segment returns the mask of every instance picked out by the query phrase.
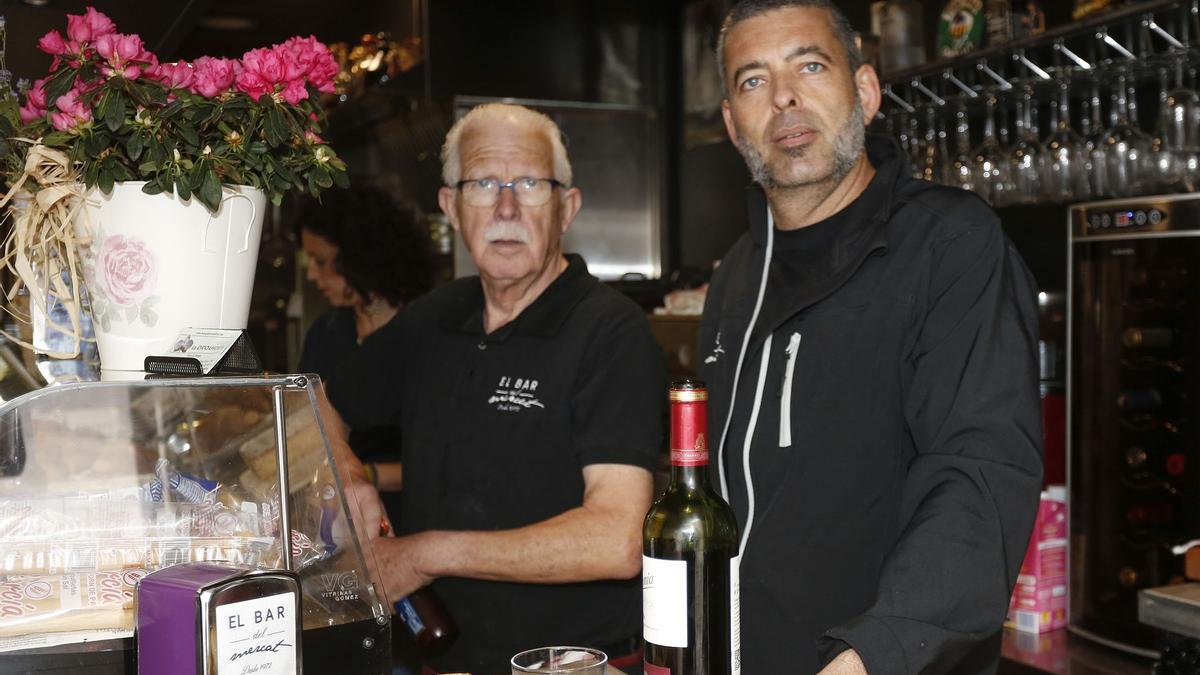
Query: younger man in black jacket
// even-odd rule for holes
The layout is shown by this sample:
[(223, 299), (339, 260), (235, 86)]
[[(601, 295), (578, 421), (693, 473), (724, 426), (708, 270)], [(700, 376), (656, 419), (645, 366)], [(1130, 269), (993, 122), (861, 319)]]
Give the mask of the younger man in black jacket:
[(1035, 358), (1036, 314), (1033, 281), (987, 205), (971, 193), (914, 180), (890, 141), (865, 140), (865, 123), (879, 111), (878, 76), (859, 57), (846, 19), (828, 0), (749, 0), (734, 7), (723, 28), (718, 55), (727, 95), (723, 108), (727, 129), (761, 189), (750, 194), (751, 227), (725, 258), (710, 287), (701, 334), (702, 375), (711, 388), (710, 436), (718, 442), (720, 481), (742, 527), (741, 600), (743, 673), (987, 673), (996, 670), (1001, 627), (1037, 506), (1042, 466)]

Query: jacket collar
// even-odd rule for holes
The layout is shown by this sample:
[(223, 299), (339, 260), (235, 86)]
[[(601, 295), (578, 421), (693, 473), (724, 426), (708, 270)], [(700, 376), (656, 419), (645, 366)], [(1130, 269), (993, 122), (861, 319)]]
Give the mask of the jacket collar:
[(598, 282), (597, 278), (589, 274), (586, 263), (582, 257), (576, 254), (566, 254), (568, 266), (544, 291), (511, 322), (485, 336), (483, 324), (484, 299), (481, 280), (477, 277), (472, 278), (473, 283), (465, 282), (461, 291), (442, 314), (439, 323), (446, 330), (482, 336), (489, 342), (502, 342), (512, 335), (539, 337), (552, 337), (558, 333), (571, 311)]
[[(882, 187), (882, 197), (873, 208), (857, 199), (845, 208), (852, 210), (862, 208), (863, 212), (846, 224), (837, 235), (833, 248), (831, 264), (835, 270), (853, 262), (865, 251), (887, 246), (886, 225), (897, 206), (897, 193), (902, 183), (912, 178), (908, 175), (908, 168), (895, 141), (887, 136), (868, 134), (866, 148), (868, 159), (877, 170), (869, 188)], [(747, 187), (747, 204), (751, 238), (760, 248), (766, 245), (767, 217), (768, 202), (765, 192), (758, 184)]]

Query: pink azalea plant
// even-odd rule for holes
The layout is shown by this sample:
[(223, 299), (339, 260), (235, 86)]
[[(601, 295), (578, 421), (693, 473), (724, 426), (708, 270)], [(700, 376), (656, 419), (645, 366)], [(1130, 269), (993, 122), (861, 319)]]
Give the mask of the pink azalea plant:
[[(326, 46), (312, 37), (294, 37), (283, 43), (249, 51), (239, 59), (205, 57), (162, 64), (137, 35), (119, 33), (110, 18), (89, 6), (83, 15), (68, 15), (66, 34), (51, 30), (37, 42), (40, 49), (53, 57), (48, 75), (32, 84), (19, 111), (20, 124), (11, 129), (0, 128), (2, 135), (38, 139), (46, 146), (66, 152), (87, 185), (109, 193), (115, 181), (146, 181), (143, 191), (151, 194), (175, 192), (181, 199), (195, 198), (214, 212), (219, 206), (223, 184), (241, 184), (263, 189), (277, 205), (286, 191), (296, 189), (317, 196), (323, 188), (346, 184), (346, 167), (321, 137), (319, 93), (332, 93), (339, 67)], [(28, 144), (11, 143), (5, 154), (11, 169), (20, 174)]]

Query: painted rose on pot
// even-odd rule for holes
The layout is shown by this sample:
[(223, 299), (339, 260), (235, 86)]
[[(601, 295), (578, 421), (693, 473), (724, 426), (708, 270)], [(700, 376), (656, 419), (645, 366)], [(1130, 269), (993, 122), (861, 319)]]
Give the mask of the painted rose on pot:
[(139, 304), (153, 292), (157, 281), (157, 273), (154, 256), (139, 239), (116, 235), (105, 239), (96, 259), (96, 267), (107, 298), (113, 303), (124, 306)]

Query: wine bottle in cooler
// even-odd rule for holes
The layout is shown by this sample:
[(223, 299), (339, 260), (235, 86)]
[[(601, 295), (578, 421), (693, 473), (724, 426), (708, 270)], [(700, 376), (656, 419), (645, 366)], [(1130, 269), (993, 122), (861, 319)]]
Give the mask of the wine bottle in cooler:
[(644, 672), (648, 675), (737, 675), (740, 671), (740, 640), (738, 589), (738, 543), (736, 519), (730, 507), (711, 487), (708, 474), (707, 393), (703, 383), (693, 379), (673, 383), (670, 390), (671, 428), (671, 482), (648, 511), (643, 530), (643, 594)]

